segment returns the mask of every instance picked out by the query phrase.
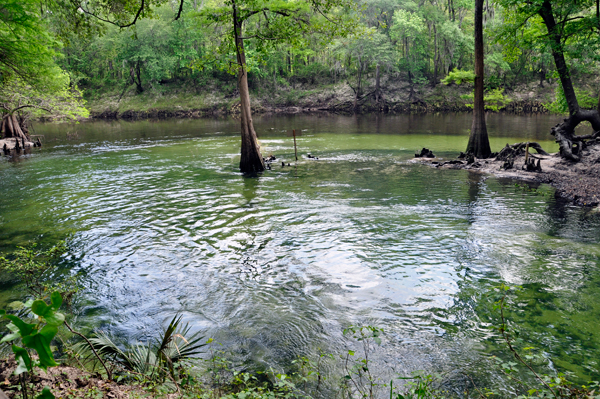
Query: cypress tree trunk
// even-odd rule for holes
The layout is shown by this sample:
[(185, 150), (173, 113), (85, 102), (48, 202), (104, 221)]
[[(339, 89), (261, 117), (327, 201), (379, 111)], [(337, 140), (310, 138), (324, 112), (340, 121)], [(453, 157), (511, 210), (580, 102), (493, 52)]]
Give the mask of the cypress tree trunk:
[(6, 138), (16, 138), (29, 141), (28, 135), (22, 129), (18, 119), (14, 114), (7, 114), (2, 118), (2, 122), (0, 126), (1, 137)]
[(560, 31), (557, 27), (551, 4), (549, 0), (545, 0), (540, 8), (538, 12), (542, 19), (548, 31), (548, 36), (552, 42), (551, 48), (556, 68), (558, 72), (563, 90), (568, 106), (570, 117), (552, 128), (551, 134), (555, 136), (555, 140), (560, 146), (560, 153), (562, 157), (576, 162), (581, 159), (580, 155), (583, 144), (583, 138), (575, 136), (574, 131), (575, 127), (580, 123), (584, 121), (589, 121), (592, 125), (594, 131), (600, 131), (600, 109), (596, 110), (582, 110), (578, 103), (566, 61), (564, 55), (562, 39)]
[(256, 133), (253, 126), (251, 111), (244, 46), (242, 35), (242, 28), (243, 22), (238, 19), (236, 1), (232, 0), (233, 11), (234, 33), (237, 52), (238, 70), (238, 88), (240, 95), (241, 123), (241, 150), (240, 169), (242, 173), (249, 173), (251, 174), (264, 171), (265, 167), (258, 142)]
[(475, 0), (475, 58), (475, 85), (474, 98), (473, 119), (471, 131), (466, 151), (478, 158), (488, 158), (491, 154), (485, 119), (484, 96), (484, 56), (483, 33), (483, 0)]

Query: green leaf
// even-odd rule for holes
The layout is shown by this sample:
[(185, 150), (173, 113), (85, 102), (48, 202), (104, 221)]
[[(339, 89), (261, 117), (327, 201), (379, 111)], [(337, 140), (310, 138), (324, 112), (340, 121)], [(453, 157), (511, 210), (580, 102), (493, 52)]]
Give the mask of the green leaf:
[(12, 322), (8, 324), (7, 327), (10, 331), (15, 332), (13, 333), (19, 332), (19, 328)]
[(48, 312), (52, 310), (50, 306), (49, 306), (42, 300), (35, 300), (32, 305), (31, 308), (32, 312), (37, 315), (43, 317), (45, 317)]
[(64, 322), (65, 318), (61, 313), (55, 313), (55, 309), (57, 309), (62, 303), (62, 299), (59, 293), (53, 293), (52, 296), (52, 301), (53, 305), (49, 306), (42, 300), (38, 300), (34, 301), (31, 308), (33, 313), (39, 316), (44, 318), (47, 323), (56, 326), (60, 325)]
[(15, 333), (9, 334), (2, 338), (2, 340), (0, 340), (0, 343), (8, 342), (16, 339), (22, 336), (17, 332)]
[(18, 365), (14, 373), (16, 375), (18, 375), (32, 370), (33, 367), (31, 359), (27, 351), (23, 348), (19, 347), (15, 345), (12, 345), (12, 349), (15, 354), (15, 358)]
[(30, 324), (26, 323), (19, 318), (19, 317), (12, 315), (5, 315), (4, 317), (8, 319), (18, 328), (21, 335), (23, 337), (30, 335), (33, 330), (34, 332), (35, 326), (36, 328), (35, 324)]
[(59, 326), (63, 324), (65, 320), (65, 316), (61, 313), (56, 313), (52, 312), (51, 314), (44, 317), (48, 325)]
[(46, 386), (47, 387), (44, 387), (40, 395), (37, 396), (36, 399), (55, 399), (55, 397), (50, 390), (50, 388)]
[(39, 357), (39, 366), (45, 370), (49, 367), (53, 367), (59, 365), (55, 361), (50, 347), (50, 343), (58, 331), (57, 327), (52, 325), (47, 325), (38, 333), (23, 337), (23, 342), (26, 347), (36, 350)]
[(373, 338), (374, 342), (378, 345), (381, 345), (382, 343), (381, 338), (377, 337), (375, 337)]
[(62, 297), (59, 292), (54, 292), (53, 294), (52, 292), (51, 298), (52, 308), (53, 306), (54, 310), (58, 310), (62, 304), (63, 300)]

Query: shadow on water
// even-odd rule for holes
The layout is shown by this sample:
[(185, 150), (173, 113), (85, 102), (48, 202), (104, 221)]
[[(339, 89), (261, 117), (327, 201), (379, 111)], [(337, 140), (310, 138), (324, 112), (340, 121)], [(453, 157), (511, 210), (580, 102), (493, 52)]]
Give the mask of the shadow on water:
[(243, 180), (244, 184), (243, 191), (243, 197), (245, 198), (247, 207), (252, 206), (252, 202), (256, 199), (258, 190), (260, 183), (260, 176), (244, 176)]

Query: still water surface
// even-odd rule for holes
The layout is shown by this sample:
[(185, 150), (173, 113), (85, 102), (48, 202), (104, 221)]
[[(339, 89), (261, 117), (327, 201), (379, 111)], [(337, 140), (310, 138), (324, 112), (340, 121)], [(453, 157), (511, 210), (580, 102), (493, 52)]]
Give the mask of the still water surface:
[[(101, 328), (132, 342), (149, 340), (178, 311), (195, 327), (236, 352), (247, 365), (285, 367), (298, 355), (312, 355), (320, 348), (341, 351), (345, 343), (340, 331), (351, 324), (382, 326), (387, 334), (376, 359), (380, 367), (404, 373), (419, 369), (456, 373), (463, 369), (486, 384), (502, 376), (489, 368), (489, 355), (501, 353), (489, 325), (498, 324), (485, 293), (500, 283), (524, 286), (512, 317), (528, 343), (541, 349), (552, 367), (575, 372), (581, 381), (599, 377), (600, 337), (597, 320), (600, 313), (600, 217), (588, 210), (574, 207), (557, 200), (551, 187), (515, 186), (515, 182), (458, 171), (442, 171), (409, 162), (415, 152), (425, 145), (439, 155), (451, 157), (466, 147), (470, 115), (449, 115), (362, 117), (329, 116), (257, 117), (255, 122), (264, 153), (294, 164), (292, 139), (285, 134), (289, 128), (303, 130), (298, 140), (300, 160), (296, 165), (282, 167), (280, 162), (259, 178), (242, 177), (237, 170), (239, 145), (238, 122), (232, 119), (85, 123), (77, 125), (36, 124), (36, 133), (45, 135), (45, 148), (17, 162), (0, 159), (0, 249), (7, 251), (30, 240), (52, 241), (67, 238), (70, 254), (64, 261), (63, 274), (79, 274), (83, 290), (73, 309), (79, 329)], [(548, 150), (557, 151), (547, 134), (557, 118), (490, 115), (487, 123), (494, 152), (509, 142), (537, 140)], [(0, 307), (23, 297), (21, 288), (6, 280), (0, 286)], [(320, 160), (307, 159), (308, 152)]]

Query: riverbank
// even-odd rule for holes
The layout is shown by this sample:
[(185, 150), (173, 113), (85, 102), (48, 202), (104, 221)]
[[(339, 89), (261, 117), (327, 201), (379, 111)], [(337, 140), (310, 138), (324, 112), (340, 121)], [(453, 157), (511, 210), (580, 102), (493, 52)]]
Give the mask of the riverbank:
[[(91, 373), (80, 368), (62, 365), (57, 367), (48, 368), (47, 371), (39, 370), (34, 377), (29, 387), (34, 392), (41, 392), (44, 387), (49, 387), (53, 395), (57, 398), (102, 398), (119, 399), (149, 397), (139, 385), (132, 385), (122, 384), (104, 379), (97, 373)], [(21, 390), (14, 387), (21, 387), (19, 378), (13, 374), (17, 366), (13, 356), (0, 360), (0, 387), (8, 399), (22, 398)]]
[[(325, 112), (336, 113), (424, 113), (447, 112), (471, 112), (468, 98), (473, 89), (468, 85), (463, 86), (438, 84), (434, 87), (429, 85), (414, 86), (402, 81), (389, 78), (382, 80), (383, 103), (377, 103), (372, 89), (366, 89), (354, 108), (355, 93), (348, 83), (344, 82), (322, 86), (303, 84), (296, 84), (285, 87), (255, 88), (251, 94), (253, 112), (257, 114), (275, 113), (280, 114), (291, 114)], [(138, 95), (133, 89), (122, 95), (116, 91), (88, 97), (87, 102), (91, 117), (97, 119), (138, 119), (195, 118), (239, 114), (239, 97), (234, 85), (224, 88), (206, 87), (199, 91), (171, 84), (148, 90)], [(532, 114), (549, 113), (547, 105), (554, 100), (555, 83), (541, 86), (537, 83), (521, 84), (512, 91), (504, 92), (503, 102), (497, 105), (499, 111), (517, 114)]]
[(549, 184), (555, 188), (557, 196), (563, 198), (580, 206), (591, 207), (596, 207), (600, 205), (600, 145), (594, 145), (586, 148), (583, 152), (582, 160), (576, 163), (562, 158), (558, 153), (546, 155), (530, 154), (529, 157), (540, 164), (542, 171), (524, 171), (525, 155), (517, 155), (514, 159), (513, 169), (503, 169), (505, 161), (497, 158), (482, 160), (476, 159), (472, 164), (464, 160), (453, 160), (438, 158), (415, 158), (414, 162), (421, 162), (437, 168), (468, 170), (472, 172), (490, 174), (500, 178), (514, 179), (532, 183), (542, 183)]

